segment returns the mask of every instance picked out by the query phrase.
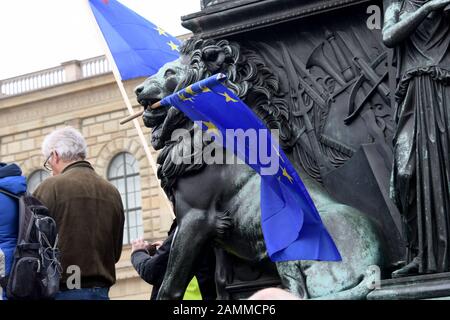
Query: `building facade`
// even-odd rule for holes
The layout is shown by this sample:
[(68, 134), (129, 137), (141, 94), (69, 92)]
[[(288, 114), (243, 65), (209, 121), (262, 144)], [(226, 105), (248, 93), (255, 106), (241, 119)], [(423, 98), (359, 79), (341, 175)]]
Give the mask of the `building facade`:
[[(28, 181), (29, 191), (33, 191), (40, 182), (49, 175), (43, 168), (44, 159), (41, 153), (41, 145), (45, 136), (54, 129), (70, 125), (80, 130), (86, 139), (88, 146), (88, 159), (93, 165), (97, 173), (115, 185), (121, 193), (126, 213), (126, 224), (124, 232), (124, 244), (121, 259), (116, 266), (117, 282), (110, 291), (110, 298), (115, 299), (150, 299), (151, 286), (139, 278), (130, 262), (131, 240), (141, 236), (150, 241), (160, 240), (165, 238), (172, 221), (172, 212), (170, 206), (161, 194), (161, 189), (132, 122), (120, 126), (119, 120), (129, 115), (106, 58), (102, 56), (86, 60), (64, 63), (58, 67), (0, 81), (0, 161), (19, 163)], [(144, 78), (126, 81), (124, 84), (134, 110), (139, 111), (142, 107), (137, 103), (133, 90)], [(139, 118), (147, 142), (150, 137), (150, 129), (144, 127)], [(156, 159), (156, 152), (152, 151), (153, 158)]]

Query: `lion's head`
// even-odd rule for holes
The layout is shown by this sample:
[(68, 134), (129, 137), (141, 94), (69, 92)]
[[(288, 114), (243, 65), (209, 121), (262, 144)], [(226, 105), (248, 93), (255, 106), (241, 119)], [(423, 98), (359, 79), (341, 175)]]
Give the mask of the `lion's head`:
[[(140, 104), (145, 107), (180, 89), (206, 78), (214, 74), (223, 73), (227, 75), (225, 85), (244, 101), (263, 122), (271, 129), (278, 129), (280, 134), (280, 144), (286, 143), (292, 138), (288, 123), (288, 108), (280, 92), (280, 82), (277, 76), (273, 74), (256, 51), (242, 47), (237, 43), (224, 40), (207, 40), (192, 38), (184, 43), (181, 49), (181, 58), (162, 67), (157, 74), (149, 78), (136, 89), (137, 98)], [(174, 172), (178, 176), (184, 172), (194, 169), (199, 170), (199, 166), (180, 169), (167, 161), (171, 152), (176, 152), (176, 142), (171, 140), (172, 131), (179, 128), (191, 128), (193, 123), (182, 114), (178, 109), (172, 107), (146, 111), (143, 116), (144, 124), (152, 129), (152, 145), (156, 150), (166, 148), (161, 152), (158, 162), (163, 166), (171, 166), (167, 170), (160, 168), (160, 176), (163, 185), (173, 185), (168, 181), (175, 179)], [(172, 177), (166, 177), (165, 171)]]
[[(288, 107), (280, 96), (279, 79), (269, 70), (260, 56), (254, 51), (246, 48), (242, 48), (239, 44), (225, 40), (216, 41), (191, 38), (184, 43), (181, 50), (181, 57), (175, 61), (166, 64), (154, 75), (147, 79), (135, 89), (138, 102), (145, 107), (182, 88), (220, 72), (228, 75), (225, 85), (250, 106), (257, 116), (261, 118), (270, 129), (280, 129), (281, 143), (286, 142), (290, 139), (290, 132), (287, 128)], [(157, 150), (164, 147), (174, 129), (184, 126), (188, 126), (186, 117), (174, 108), (160, 108), (155, 110), (147, 111), (143, 115), (144, 124), (148, 127), (153, 128), (152, 137), (152, 145)]]
[[(140, 104), (146, 108), (151, 105), (176, 91), (185, 74), (185, 70), (187, 66), (183, 61), (183, 57), (169, 63), (167, 63), (154, 75), (148, 78), (141, 84), (135, 88), (135, 93)], [(152, 138), (151, 142), (153, 147), (158, 150), (164, 147), (165, 140), (171, 136), (162, 136), (164, 120), (167, 118), (169, 108), (163, 107), (150, 111), (145, 111), (143, 118), (145, 126), (152, 128)], [(173, 119), (169, 119), (168, 124), (173, 123)], [(165, 127), (164, 132), (169, 131)]]

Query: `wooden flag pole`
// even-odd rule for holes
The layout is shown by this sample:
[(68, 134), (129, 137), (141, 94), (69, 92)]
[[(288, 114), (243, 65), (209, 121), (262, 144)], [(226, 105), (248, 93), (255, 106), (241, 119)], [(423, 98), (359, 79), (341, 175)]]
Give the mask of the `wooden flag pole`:
[[(86, 0), (85, 3), (87, 6), (92, 18), (92, 20), (96, 26), (95, 28), (98, 34), (98, 37), (102, 39), (102, 42), (105, 48), (106, 56), (111, 66), (113, 74), (120, 91), (123, 100), (130, 114), (131, 115), (135, 115), (130, 101), (127, 94), (121, 78), (120, 73), (107, 44), (97, 24), (95, 17), (89, 4), (89, 0)], [(137, 132), (146, 155), (153, 172), (155, 178), (159, 181), (157, 174), (157, 168), (155, 160), (154, 160), (139, 123), (136, 116), (133, 120), (134, 126)], [(158, 189), (168, 210), (170, 211), (172, 218), (175, 218), (172, 205), (162, 188), (159, 187)]]
[[(146, 110), (142, 110), (142, 111), (132, 114), (121, 120), (118, 122), (122, 125), (126, 123), (143, 115), (145, 111)], [(146, 108), (154, 109), (158, 108), (161, 106), (161, 102), (159, 101), (148, 107)]]

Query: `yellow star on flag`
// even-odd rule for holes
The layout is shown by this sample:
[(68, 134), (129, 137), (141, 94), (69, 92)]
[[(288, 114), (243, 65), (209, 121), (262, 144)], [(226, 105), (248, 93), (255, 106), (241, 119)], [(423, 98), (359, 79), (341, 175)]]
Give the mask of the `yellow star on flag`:
[(167, 43), (171, 48), (173, 51), (179, 51), (178, 45), (176, 45), (171, 39), (171, 41)]
[(163, 29), (158, 26), (155, 28), (154, 29), (158, 31), (159, 35), (162, 35), (167, 36), (167, 34)]
[(213, 132), (218, 133), (219, 131), (217, 127), (211, 122), (207, 121), (203, 121), (203, 123), (208, 129), (206, 130), (210, 131), (211, 130)]
[(286, 168), (283, 168), (282, 173), (283, 171), (283, 176), (285, 176), (289, 181), (289, 183), (290, 181), (292, 185), (293, 183), (293, 179), (286, 170)]
[(192, 96), (194, 96), (196, 93), (192, 90), (192, 86), (188, 86), (185, 90), (185, 92)]
[(189, 97), (185, 97), (181, 92), (179, 95), (178, 93), (178, 97), (184, 102), (184, 101), (188, 101), (193, 102), (193, 98), (191, 97), (187, 98)]
[(210, 92), (212, 91), (207, 87), (206, 86), (202, 88), (201, 88), (203, 93)]
[(221, 95), (225, 97), (227, 103), (228, 102), (238, 102), (238, 100), (234, 99), (233, 98), (229, 96), (227, 92), (223, 92), (225, 93), (218, 93)]

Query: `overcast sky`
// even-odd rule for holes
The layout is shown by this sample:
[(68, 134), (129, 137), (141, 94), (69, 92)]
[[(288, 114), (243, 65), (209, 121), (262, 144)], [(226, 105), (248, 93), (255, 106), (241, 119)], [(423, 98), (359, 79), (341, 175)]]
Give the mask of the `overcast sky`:
[[(63, 62), (76, 59), (80, 60), (104, 54), (102, 42), (98, 38), (97, 30), (93, 30), (92, 19), (85, 0), (0, 0), (0, 80), (47, 68), (57, 66)], [(174, 36), (185, 34), (190, 31), (181, 26), (181, 16), (200, 11), (200, 0), (118, 0), (128, 7)]]

